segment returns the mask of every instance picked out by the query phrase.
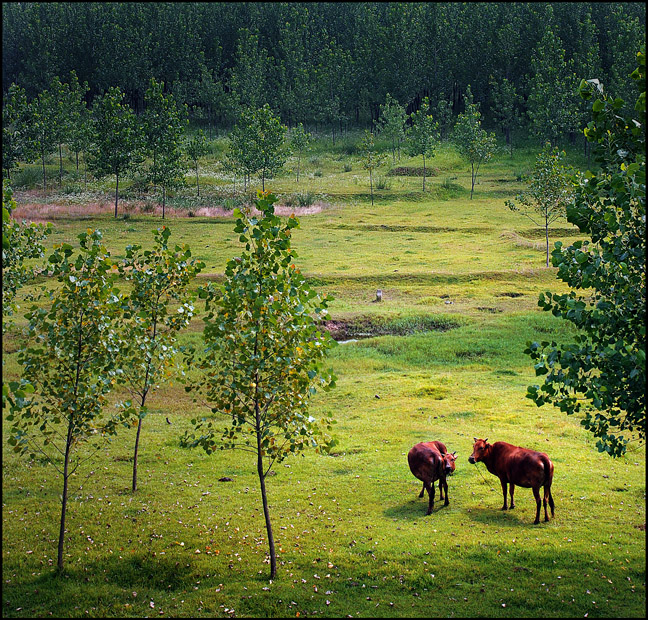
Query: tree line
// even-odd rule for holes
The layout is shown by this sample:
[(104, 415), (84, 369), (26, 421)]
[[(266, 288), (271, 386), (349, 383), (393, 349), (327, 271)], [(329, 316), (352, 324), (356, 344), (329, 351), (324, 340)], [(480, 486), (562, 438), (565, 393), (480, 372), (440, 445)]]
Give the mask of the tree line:
[(74, 69), (81, 83), (88, 82), (87, 103), (117, 86), (138, 115), (144, 110), (149, 78), (153, 77), (200, 121), (209, 126), (231, 127), (243, 106), (258, 109), (267, 103), (289, 127), (299, 123), (328, 128), (334, 133), (349, 125), (361, 126), (376, 123), (388, 94), (412, 114), (426, 97), (433, 102), (446, 101), (453, 115), (463, 112), (468, 84), (488, 123), (500, 125), (509, 137), (514, 122), (521, 121), (544, 139), (574, 138), (587, 115), (586, 107), (573, 96), (581, 79), (598, 79), (625, 101), (636, 101), (636, 87), (626, 79), (633, 69), (626, 52), (638, 49), (645, 38), (645, 9), (642, 3), (371, 3), (60, 3), (3, 3), (3, 94), (7, 93), (12, 83), (20, 84), (31, 99), (47, 88), (54, 76), (66, 76)]
[[(87, 83), (80, 84), (73, 70), (67, 83), (54, 76), (49, 86), (30, 101), (24, 88), (12, 83), (5, 99), (3, 109), (3, 168), (8, 179), (21, 162), (41, 162), (43, 192), (47, 190), (46, 159), (54, 152), (58, 153), (60, 186), (63, 173), (63, 144), (74, 154), (78, 174), (81, 154), (86, 185), (88, 169), (97, 179), (111, 175), (115, 178), (114, 215), (118, 214), (119, 184), (124, 177), (140, 174), (146, 182), (162, 191), (162, 215), (164, 219), (167, 190), (185, 185), (189, 164), (195, 170), (196, 190), (200, 196), (198, 160), (210, 152), (208, 141), (202, 129), (189, 138), (187, 105), (178, 102), (173, 93), (165, 93), (164, 85), (152, 78), (144, 96), (144, 110), (137, 116), (119, 87), (111, 87), (88, 108), (83, 95), (88, 91)], [(468, 84), (465, 96), (465, 111), (453, 118), (447, 101), (442, 100), (433, 105), (426, 96), (419, 109), (411, 114), (389, 94), (379, 109), (379, 117), (372, 133), (367, 130), (365, 138), (358, 143), (358, 151), (369, 174), (372, 205), (373, 201), (373, 170), (386, 160), (374, 142), (374, 133), (382, 135), (391, 145), (393, 163), (403, 145), (409, 155), (423, 157), (423, 189), (425, 193), (427, 165), (442, 137), (452, 140), (471, 166), (471, 200), (480, 165), (491, 158), (497, 148), (495, 135), (482, 129), (482, 115)], [(228, 136), (229, 148), (222, 162), (225, 169), (243, 177), (244, 192), (253, 175), (259, 175), (263, 192), (266, 178), (271, 178), (281, 170), (291, 152), (297, 155), (297, 181), (301, 157), (313, 138), (301, 123), (289, 130), (267, 103), (260, 108), (242, 107)]]

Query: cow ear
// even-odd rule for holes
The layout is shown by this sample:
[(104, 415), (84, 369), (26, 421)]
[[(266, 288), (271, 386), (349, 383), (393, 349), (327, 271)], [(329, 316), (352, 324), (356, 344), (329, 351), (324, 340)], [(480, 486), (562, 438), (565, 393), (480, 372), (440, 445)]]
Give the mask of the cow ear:
[(484, 443), (485, 443), (489, 440), (488, 439), (489, 438), (484, 439)]
[(478, 440), (475, 436), (474, 438), (474, 442), (477, 442)]

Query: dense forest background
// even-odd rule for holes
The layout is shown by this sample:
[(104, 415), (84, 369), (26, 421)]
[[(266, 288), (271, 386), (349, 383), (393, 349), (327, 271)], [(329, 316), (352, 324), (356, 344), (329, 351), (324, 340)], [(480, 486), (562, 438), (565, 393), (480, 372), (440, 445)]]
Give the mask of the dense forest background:
[(290, 127), (298, 122), (324, 127), (368, 126), (377, 120), (388, 93), (411, 113), (427, 95), (431, 102), (447, 101), (455, 115), (463, 110), (463, 97), (469, 84), (487, 122), (494, 124), (513, 113), (541, 134), (543, 113), (560, 119), (562, 134), (573, 138), (588, 112), (575, 93), (581, 79), (599, 78), (607, 90), (629, 102), (637, 101), (629, 75), (634, 67), (634, 55), (645, 38), (645, 5), (641, 3), (300, 3), (58, 3), (3, 3), (3, 94), (14, 81), (25, 89), (29, 99), (48, 87), (54, 75), (65, 81), (72, 70), (89, 85), (88, 103), (114, 85), (124, 91), (135, 112), (141, 112), (151, 76), (164, 83), (165, 89), (190, 107), (194, 120), (229, 128), (243, 105), (258, 108), (267, 102)]

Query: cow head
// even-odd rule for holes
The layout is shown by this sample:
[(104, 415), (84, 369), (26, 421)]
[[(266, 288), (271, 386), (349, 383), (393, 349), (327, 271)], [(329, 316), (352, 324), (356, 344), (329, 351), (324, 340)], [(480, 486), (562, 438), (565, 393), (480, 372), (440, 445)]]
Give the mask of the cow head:
[(473, 452), (468, 460), (472, 464), (476, 463), (483, 459), (491, 445), (487, 443), (488, 439), (480, 439), (474, 438)]
[(456, 451), (452, 453), (448, 453), (443, 455), (443, 459), (444, 463), (443, 462), (444, 470), (446, 475), (451, 475), (455, 470), (455, 462), (457, 453)]

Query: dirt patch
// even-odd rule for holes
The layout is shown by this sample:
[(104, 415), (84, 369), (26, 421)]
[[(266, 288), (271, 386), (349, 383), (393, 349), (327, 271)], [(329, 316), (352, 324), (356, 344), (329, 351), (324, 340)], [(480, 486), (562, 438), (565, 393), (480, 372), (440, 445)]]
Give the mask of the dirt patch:
[(391, 169), (387, 174), (387, 176), (404, 176), (423, 177), (425, 171), (425, 176), (428, 177), (438, 176), (440, 171), (436, 168), (427, 168), (419, 167), (397, 167)]
[(427, 331), (445, 331), (459, 327), (460, 324), (448, 318), (442, 316), (424, 315), (405, 317), (388, 318), (384, 317), (364, 315), (345, 319), (334, 319), (324, 322), (324, 326), (336, 341), (366, 338), (385, 335), (395, 335), (404, 336)]

